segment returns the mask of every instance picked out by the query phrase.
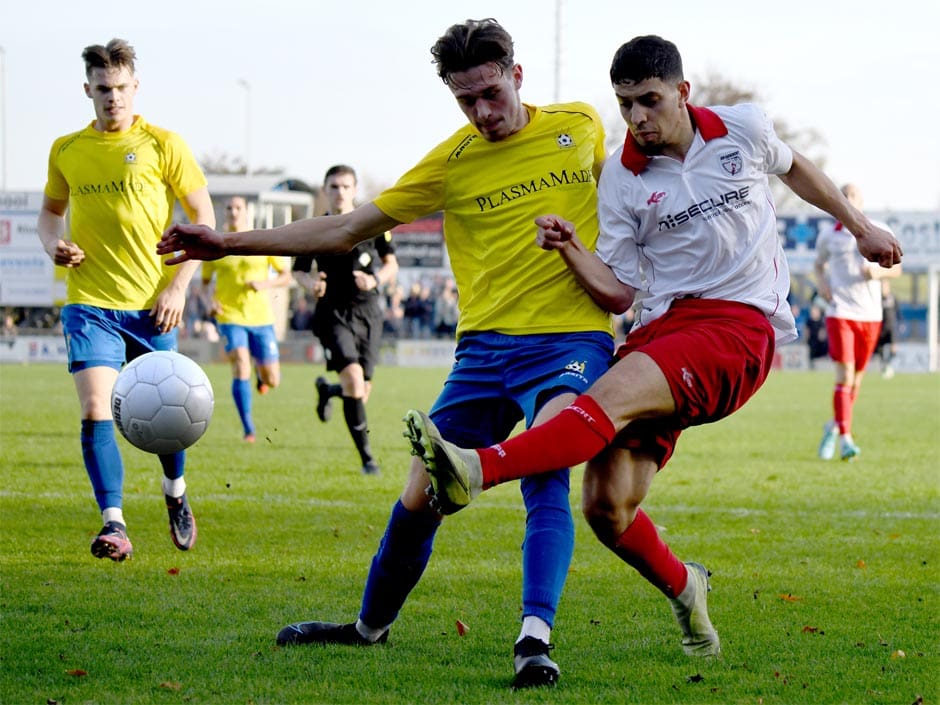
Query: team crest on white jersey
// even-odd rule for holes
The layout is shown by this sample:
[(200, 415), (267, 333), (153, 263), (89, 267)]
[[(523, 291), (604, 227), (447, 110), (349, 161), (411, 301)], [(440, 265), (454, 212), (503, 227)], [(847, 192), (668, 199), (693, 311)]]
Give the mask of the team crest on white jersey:
[(124, 162), (130, 164), (135, 163), (137, 158), (135, 152), (130, 152), (124, 155)]
[(737, 175), (743, 169), (743, 161), (739, 151), (735, 151), (727, 154), (719, 155), (720, 159), (721, 165), (726, 172), (733, 176)]
[(561, 133), (556, 137), (556, 141), (559, 147), (564, 148), (569, 148), (574, 146), (574, 140), (572, 136), (568, 133)]

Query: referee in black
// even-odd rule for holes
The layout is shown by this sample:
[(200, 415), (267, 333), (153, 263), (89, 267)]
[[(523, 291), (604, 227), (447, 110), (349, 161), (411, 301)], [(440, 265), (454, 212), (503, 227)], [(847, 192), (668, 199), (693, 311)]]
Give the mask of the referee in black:
[[(371, 382), (381, 346), (384, 313), (380, 301), (383, 286), (395, 280), (399, 269), (390, 232), (357, 245), (352, 251), (340, 254), (297, 256), (293, 266), (295, 281), (318, 297), (312, 324), (313, 332), (323, 346), (327, 371), (338, 372), (339, 382), (332, 385), (323, 375), (316, 378), (318, 418), (324, 423), (332, 417), (332, 397), (341, 397), (346, 424), (361, 459), (363, 475), (378, 475), (380, 468), (371, 451), (365, 406), (371, 391)], [(323, 189), (329, 205), (328, 215), (337, 215), (354, 210), (357, 191), (357, 178), (353, 167), (336, 164), (326, 172)]]

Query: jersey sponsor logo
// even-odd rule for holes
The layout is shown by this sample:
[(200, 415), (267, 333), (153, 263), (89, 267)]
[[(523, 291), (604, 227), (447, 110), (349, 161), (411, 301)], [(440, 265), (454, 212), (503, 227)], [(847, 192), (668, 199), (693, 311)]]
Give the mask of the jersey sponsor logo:
[(686, 367), (682, 367), (681, 370), (683, 381), (691, 390), (694, 386), (695, 379), (694, 376)]
[(80, 184), (70, 188), (70, 196), (77, 196), (109, 194), (139, 193), (144, 191), (144, 183), (123, 179), (118, 181), (111, 181), (110, 183), (86, 184)]
[(564, 149), (574, 147), (575, 143), (573, 138), (571, 134), (567, 133), (563, 133), (556, 136), (556, 141), (559, 147)]
[(666, 195), (666, 192), (657, 191), (653, 191), (647, 201), (647, 205), (659, 204)]
[(572, 170), (564, 169), (558, 172), (551, 172), (547, 175), (511, 186), (494, 193), (480, 196), (475, 199), (478, 207), (481, 212), (492, 210), (512, 202), (520, 198), (535, 194), (547, 189), (563, 186), (594, 183), (593, 172), (589, 169)]
[(749, 192), (749, 186), (745, 186), (740, 189), (726, 192), (714, 197), (708, 198), (692, 204), (683, 210), (676, 213), (666, 215), (658, 221), (658, 231), (670, 230), (699, 217), (711, 219), (750, 205)]
[(743, 169), (743, 161), (739, 151), (735, 151), (727, 154), (719, 155), (721, 166), (727, 173), (733, 176), (738, 174)]

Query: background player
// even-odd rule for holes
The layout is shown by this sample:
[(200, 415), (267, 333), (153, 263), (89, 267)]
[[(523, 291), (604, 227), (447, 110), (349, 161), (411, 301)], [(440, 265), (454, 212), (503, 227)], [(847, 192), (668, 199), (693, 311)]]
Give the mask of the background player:
[[(203, 287), (207, 288), (214, 279), (214, 291), (210, 299), (210, 312), (216, 323), (231, 365), (232, 375), (231, 393), (243, 427), (244, 441), (254, 443), (256, 431), (252, 413), (251, 375), (253, 361), (257, 371), (256, 388), (261, 395), (280, 384), (279, 348), (274, 326), (274, 314), (269, 296), (271, 289), (288, 287), (292, 279), (284, 258), (255, 256), (231, 257), (218, 262), (204, 262), (201, 275)], [(248, 210), (244, 197), (234, 196), (226, 203), (225, 232), (242, 232), (248, 230)], [(272, 270), (277, 273), (275, 277), (270, 276)]]
[[(122, 508), (124, 469), (111, 418), (110, 393), (123, 363), (152, 350), (175, 350), (187, 287), (199, 263), (193, 262), (179, 268), (166, 267), (154, 253), (154, 245), (171, 221), (177, 198), (191, 221), (212, 227), (216, 222), (204, 175), (180, 136), (150, 124), (132, 110), (138, 87), (134, 49), (122, 39), (113, 39), (105, 46), (91, 45), (82, 52), (86, 73), (85, 92), (93, 104), (96, 119), (84, 129), (56, 139), (51, 148), (43, 203), (38, 220), (38, 233), (45, 249), (56, 265), (68, 268), (66, 304), (60, 314), (68, 350), (69, 364), (81, 407), (81, 444), (84, 463), (105, 525), (90, 545), (93, 556), (121, 561), (133, 553)], [(184, 452), (159, 456), (172, 540), (181, 551), (193, 547), (197, 529), (185, 494)], [(71, 216), (67, 233), (65, 215), (67, 210)]]
[[(818, 292), (829, 304), (825, 322), (828, 340), (828, 350), (835, 367), (835, 382), (832, 400), (833, 418), (825, 424), (818, 452), (820, 459), (832, 460), (838, 442), (842, 460), (851, 461), (861, 453), (851, 434), (854, 405), (859, 393), (864, 373), (877, 345), (882, 324), (882, 280), (898, 277), (901, 273), (901, 264), (886, 269), (866, 260), (859, 251), (857, 241), (839, 220), (832, 227), (819, 233), (816, 244), (816, 259), (814, 268)], [(856, 185), (845, 184), (841, 191), (855, 208), (861, 210), (864, 201)], [(880, 228), (890, 231), (886, 223), (878, 222)]]
[[(395, 283), (398, 267), (390, 232), (385, 232), (341, 254), (296, 257), (293, 268), (296, 280), (318, 297), (313, 319), (313, 332), (321, 342), (329, 371), (338, 372), (339, 384), (331, 384), (322, 376), (316, 379), (318, 419), (327, 422), (332, 414), (331, 397), (341, 397), (346, 424), (360, 457), (362, 474), (375, 475), (381, 472), (370, 447), (366, 404), (371, 393), (374, 370), (380, 354), (384, 321), (380, 298), (383, 286)], [(338, 215), (354, 210), (357, 191), (357, 176), (352, 167), (337, 164), (326, 171), (323, 187), (329, 206), (327, 214)]]

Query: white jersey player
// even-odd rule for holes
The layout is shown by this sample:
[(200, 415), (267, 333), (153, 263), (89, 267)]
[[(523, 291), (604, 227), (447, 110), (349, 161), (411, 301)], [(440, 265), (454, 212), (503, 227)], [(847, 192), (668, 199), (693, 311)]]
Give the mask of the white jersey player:
[(624, 44), (614, 55), (609, 77), (629, 132), (622, 150), (607, 160), (598, 187), (601, 235), (595, 255), (560, 214), (537, 218), (537, 242), (545, 249), (556, 250), (594, 299), (610, 311), (621, 313), (638, 301), (638, 319), (609, 370), (558, 415), (502, 443), (478, 450), (464, 450), (444, 441), (426, 414), (412, 410), (406, 416), (407, 436), (429, 470), (432, 494), (446, 512), (459, 510), (489, 486), (585, 461), (582, 508), (598, 539), (670, 600), (687, 655), (710, 656), (720, 652), (719, 638), (707, 614), (708, 571), (699, 563), (681, 561), (660, 537), (655, 524), (640, 507), (657, 473), (667, 464), (683, 428), (717, 421), (741, 407), (762, 385), (770, 369), (777, 342), (794, 339), (796, 331), (786, 300), (789, 277), (778, 239), (767, 175), (777, 175), (799, 196), (846, 223), (866, 257), (888, 267), (900, 261), (901, 248), (892, 234), (870, 223), (809, 160), (782, 144), (768, 119), (752, 105), (706, 110), (689, 105), (690, 84), (684, 79), (681, 58), (675, 45), (657, 36), (643, 36)]
[[(818, 292), (829, 303), (826, 319), (829, 354), (835, 365), (835, 382), (832, 399), (833, 417), (825, 424), (818, 452), (820, 459), (829, 460), (834, 457), (837, 442), (842, 460), (854, 460), (861, 452), (852, 435), (853, 412), (865, 370), (877, 345), (882, 321), (882, 280), (900, 276), (901, 264), (886, 269), (868, 261), (861, 255), (854, 235), (839, 221), (817, 237), (815, 270)], [(861, 209), (862, 201), (859, 189), (850, 183), (842, 187), (843, 194), (856, 208)], [(878, 226), (887, 231), (887, 224), (877, 222)]]

